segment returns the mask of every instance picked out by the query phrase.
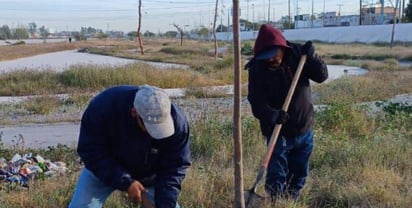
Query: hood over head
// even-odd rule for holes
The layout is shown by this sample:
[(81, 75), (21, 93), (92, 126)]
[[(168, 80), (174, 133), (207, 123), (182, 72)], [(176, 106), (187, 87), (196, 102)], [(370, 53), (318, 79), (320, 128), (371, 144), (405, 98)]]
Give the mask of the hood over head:
[(276, 50), (280, 47), (286, 48), (290, 48), (287, 44), (287, 42), (280, 30), (277, 29), (268, 24), (264, 24), (260, 27), (259, 32), (257, 38), (255, 42), (254, 50), (254, 54), (257, 59), (265, 59), (269, 57), (269, 58), (274, 56), (278, 50)]

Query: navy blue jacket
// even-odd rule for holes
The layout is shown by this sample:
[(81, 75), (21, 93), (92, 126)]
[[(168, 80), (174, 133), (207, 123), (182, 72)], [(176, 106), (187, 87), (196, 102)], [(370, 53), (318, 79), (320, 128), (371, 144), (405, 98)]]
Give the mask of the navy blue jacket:
[[(285, 48), (285, 54), (281, 66), (277, 69), (271, 69), (265, 61), (252, 59), (245, 67), (249, 70), (248, 97), (252, 110), (254, 116), (259, 119), (262, 133), (266, 136), (271, 136), (278, 114), (277, 110), (281, 109), (285, 100), (290, 87), (300, 59), (302, 51), (302, 45), (286, 42), (289, 48)], [(297, 85), (288, 110), (289, 120), (282, 126), (281, 135), (288, 137), (292, 137), (297, 136), (311, 129), (313, 125), (313, 108), (311, 94), (310, 80), (320, 83), (326, 80), (328, 76), (327, 66), (323, 61), (317, 57), (308, 57)]]
[[(146, 133), (140, 130), (137, 126), (137, 121), (131, 116), (131, 112), (135, 95), (138, 90), (138, 86), (116, 86), (105, 90), (93, 98), (82, 117), (77, 151), (85, 165), (87, 169), (91, 171), (102, 181), (113, 188), (125, 191), (134, 180), (138, 180), (145, 186), (155, 186), (155, 203), (157, 207), (175, 207), (176, 202), (181, 189), (181, 184), (186, 174), (186, 170), (190, 165), (189, 132), (189, 127), (188, 122), (185, 116), (178, 108), (175, 104), (172, 104), (171, 113), (174, 121), (175, 131), (174, 135), (164, 139), (158, 140), (152, 138)], [(149, 178), (154, 180), (147, 180)]]

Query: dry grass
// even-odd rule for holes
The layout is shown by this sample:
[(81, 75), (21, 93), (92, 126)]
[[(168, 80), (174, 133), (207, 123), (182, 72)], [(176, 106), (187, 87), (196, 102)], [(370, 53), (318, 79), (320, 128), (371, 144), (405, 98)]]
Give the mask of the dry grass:
[[(355, 135), (348, 131), (338, 131), (323, 123), (318, 123), (315, 127), (316, 142), (314, 153), (311, 160), (311, 173), (298, 204), (283, 200), (274, 205), (267, 201), (255, 207), (267, 208), (271, 207), (282, 208), (305, 208), (334, 207), (338, 208), (353, 207), (389, 207), (400, 208), (407, 207), (412, 202), (411, 198), (412, 178), (410, 170), (412, 165), (409, 159), (412, 155), (411, 131), (407, 128), (411, 121), (410, 112), (398, 112), (396, 116), (386, 115), (375, 115), (371, 117), (358, 111), (345, 111), (340, 108), (326, 114), (329, 120), (333, 120), (335, 115), (343, 113), (342, 120), (335, 123), (337, 128), (346, 129), (345, 125), (355, 119), (347, 114), (356, 114), (359, 120), (369, 121), (373, 122), (373, 128), (360, 128), (361, 133)], [(234, 187), (232, 126), (231, 119), (231, 110), (220, 111), (219, 106), (209, 106), (202, 118), (197, 121), (191, 123), (191, 140), (193, 163), (188, 172), (184, 182), (179, 200), (180, 204), (187, 208), (231, 207), (233, 203)], [(70, 200), (80, 170), (76, 163), (77, 156), (73, 149), (69, 150), (63, 148), (48, 152), (39, 152), (44, 156), (53, 160), (66, 161), (72, 173), (65, 177), (34, 181), (29, 190), (0, 190), (0, 207), (65, 207)], [(242, 124), (244, 158), (243, 162), (245, 191), (250, 188), (255, 178), (264, 152), (266, 147), (263, 138), (260, 134), (258, 123), (249, 112), (243, 115)], [(120, 192), (115, 192), (106, 203), (106, 207), (137, 207)], [(264, 195), (263, 185), (258, 186), (258, 193)], [(1, 153), (6, 157), (13, 155)], [(5, 151), (0, 148), (0, 153)]]
[(68, 50), (72, 50), (81, 48), (94, 46), (97, 47), (117, 47), (126, 45), (130, 45), (134, 42), (123, 40), (119, 40), (113, 39), (115, 40), (95, 40), (79, 41), (75, 41), (71, 43), (65, 42), (48, 43), (36, 44), (26, 44), (14, 45), (0, 46), (0, 61), (9, 60), (26, 57), (47, 53)]
[[(378, 116), (374, 117), (376, 123), (374, 128), (362, 129), (364, 136), (353, 136), (341, 131), (339, 135), (335, 134), (335, 130), (321, 124), (316, 125), (316, 145), (311, 161), (311, 172), (299, 203), (295, 203), (285, 200), (281, 200), (275, 205), (267, 201), (263, 201), (255, 207), (267, 208), (271, 207), (282, 208), (357, 207), (400, 208), (407, 207), (412, 201), (412, 179), (410, 170), (412, 166), (410, 160), (412, 143), (408, 139), (411, 135), (404, 129), (411, 120), (410, 114), (405, 113), (394, 117), (382, 118)], [(179, 200), (180, 204), (187, 208), (231, 207), (233, 203), (234, 187), (232, 126), (230, 119), (231, 113), (227, 111), (219, 115), (219, 119), (213, 116), (207, 117), (191, 124), (192, 128), (192, 141), (193, 164), (188, 171)], [(0, 190), (0, 207), (63, 207), (67, 205), (71, 198), (80, 168), (75, 165), (76, 155), (74, 151), (64, 152), (55, 149), (53, 160), (67, 161), (72, 172), (68, 176), (51, 179), (34, 181), (29, 190), (14, 190), (10, 191)], [(261, 160), (266, 147), (260, 134), (257, 121), (249, 114), (245, 114), (242, 121), (244, 161), (244, 190), (250, 188), (256, 176)], [(106, 207), (137, 207), (120, 192), (116, 192), (107, 200)], [(394, 123), (392, 119), (400, 119), (401, 123), (389, 128), (386, 123)], [(264, 195), (263, 184), (259, 184), (258, 193)], [(342, 122), (335, 124), (343, 128), (340, 123), (350, 122), (353, 118), (349, 117)], [(49, 158), (50, 153), (40, 153)]]
[(323, 56), (328, 57), (335, 55), (346, 55), (354, 57), (358, 57), (364, 59), (367, 57), (371, 58), (376, 57), (395, 57), (400, 60), (403, 59), (412, 58), (412, 48), (407, 46), (396, 45), (391, 50), (389, 46), (381, 46), (361, 44), (333, 44), (315, 43), (315, 46), (319, 54)]
[(314, 91), (318, 93), (319, 97), (316, 101), (317, 104), (344, 103), (358, 102), (364, 102), (375, 101), (383, 99), (388, 99), (400, 94), (411, 93), (412, 91), (412, 70), (407, 70), (405, 71), (372, 71), (365, 75), (352, 77), (341, 78), (325, 85), (318, 85), (314, 86)]
[(141, 54), (135, 42), (131, 41), (122, 41), (122, 45), (113, 47), (93, 47), (88, 49), (93, 53), (109, 55), (119, 57), (143, 60), (159, 62), (164, 62), (186, 64), (195, 68), (216, 62), (213, 56), (208, 55), (208, 51), (214, 48), (212, 42), (199, 41), (195, 40), (185, 40), (184, 44), (181, 47), (179, 40), (175, 39), (149, 39), (144, 41), (144, 55)]
[(71, 43), (73, 44), (65, 43), (47, 43), (43, 44), (28, 44), (18, 45), (4, 46), (0, 46), (0, 61), (16, 59), (19, 58), (32, 56), (40, 54), (59, 51), (76, 49), (82, 46), (84, 44), (82, 43)]

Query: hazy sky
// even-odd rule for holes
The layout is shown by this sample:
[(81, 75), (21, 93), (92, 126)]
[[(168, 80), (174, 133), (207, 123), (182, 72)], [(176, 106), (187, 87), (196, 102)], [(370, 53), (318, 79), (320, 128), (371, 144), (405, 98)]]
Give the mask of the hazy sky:
[[(121, 30), (127, 32), (132, 31), (137, 29), (138, 10), (138, 0), (19, 0), (0, 0), (0, 26), (6, 24), (10, 27), (14, 28), (20, 25), (27, 26), (29, 22), (35, 22), (38, 27), (44, 26), (53, 30), (80, 30), (80, 27), (87, 27), (89, 26), (104, 30)], [(142, 31), (163, 32), (170, 30), (175, 30), (172, 23), (174, 23), (187, 30), (195, 28), (201, 25), (210, 26), (213, 21), (213, 15), (216, 0), (142, 0)], [(278, 19), (282, 16), (288, 15), (288, 0), (240, 0), (241, 18), (251, 21), (267, 20), (269, 12), (271, 20)], [(312, 13), (312, 1), (314, 4), (314, 13), (320, 13), (324, 11), (324, 6), (326, 12), (340, 10), (342, 15), (359, 13), (359, 1), (327, 0), (290, 0), (292, 17), (295, 13), (304, 14), (308, 14)], [(219, 10), (218, 25), (221, 21), (224, 25), (227, 25), (229, 12), (232, 4), (232, 0), (219, 0)], [(271, 9), (268, 9), (269, 1)]]

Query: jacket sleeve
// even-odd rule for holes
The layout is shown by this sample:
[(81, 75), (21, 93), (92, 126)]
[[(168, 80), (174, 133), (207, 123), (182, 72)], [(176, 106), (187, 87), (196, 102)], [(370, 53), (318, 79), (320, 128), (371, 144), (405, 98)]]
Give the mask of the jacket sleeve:
[(186, 174), (186, 170), (191, 164), (190, 159), (189, 126), (187, 120), (183, 117), (182, 117), (176, 121), (177, 128), (175, 134), (170, 138), (166, 139), (161, 145), (161, 150), (158, 167), (156, 171), (155, 196), (155, 201), (156, 207), (174, 208), (176, 204), (181, 188), (181, 185)]
[(328, 71), (327, 66), (324, 62), (316, 53), (314, 57), (308, 57), (304, 66), (303, 71), (302, 73), (310, 79), (318, 83), (321, 83), (325, 81), (328, 77)]
[(106, 184), (116, 189), (124, 191), (128, 188), (133, 181), (131, 177), (122, 167), (118, 165), (110, 155), (108, 147), (109, 145), (106, 139), (106, 132), (109, 121), (104, 117), (102, 112), (99, 112), (100, 109), (89, 105), (89, 106), (84, 113), (81, 122), (79, 139), (77, 151), (85, 165), (85, 167), (91, 171), (96, 177)]
[(253, 115), (261, 121), (271, 126), (275, 125), (275, 123), (279, 113), (278, 112), (279, 109), (272, 109), (268, 104), (268, 100), (266, 97), (266, 90), (264, 84), (265, 78), (263, 73), (258, 70), (266, 70), (260, 67), (260, 63), (252, 66), (249, 70), (248, 87), (248, 100), (251, 105)]

